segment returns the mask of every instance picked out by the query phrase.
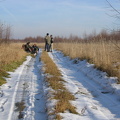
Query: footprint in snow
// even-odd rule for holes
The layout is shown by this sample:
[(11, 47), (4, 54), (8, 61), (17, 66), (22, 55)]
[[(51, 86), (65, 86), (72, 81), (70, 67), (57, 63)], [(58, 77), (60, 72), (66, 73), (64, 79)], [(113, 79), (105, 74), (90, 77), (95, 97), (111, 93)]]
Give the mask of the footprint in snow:
[(11, 86), (8, 86), (8, 88), (11, 88)]
[(0, 97), (3, 97), (4, 94), (2, 90), (0, 92)]
[(4, 109), (1, 105), (0, 110), (1, 113), (2, 111), (3, 113)]
[(93, 106), (90, 108), (97, 110), (99, 109), (95, 106)]
[(4, 104), (9, 100), (7, 99), (2, 99), (0, 102), (0, 112), (3, 112), (4, 110), (4, 106), (3, 108)]

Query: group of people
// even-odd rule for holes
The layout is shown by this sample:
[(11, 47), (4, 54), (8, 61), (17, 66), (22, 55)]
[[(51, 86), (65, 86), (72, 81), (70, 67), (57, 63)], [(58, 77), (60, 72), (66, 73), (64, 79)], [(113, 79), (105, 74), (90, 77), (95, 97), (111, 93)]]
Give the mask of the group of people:
[(31, 47), (30, 42), (26, 42), (28, 43), (22, 45), (22, 49), (23, 49), (27, 52), (33, 54), (37, 54), (38, 50), (39, 52), (39, 47), (35, 44), (34, 43)]
[[(49, 37), (49, 33), (47, 33), (44, 39), (45, 41), (45, 51), (50, 52), (54, 51), (53, 50), (53, 40), (54, 42), (53, 37), (51, 34)], [(27, 52), (33, 54), (37, 54), (37, 53), (39, 50), (38, 46), (35, 44), (34, 43), (31, 47), (30, 42), (26, 42), (28, 43), (22, 45), (22, 49), (23, 49)]]
[(53, 37), (51, 34), (50, 37), (48, 32), (45, 37), (45, 51), (50, 52), (54, 51), (53, 50), (53, 40), (54, 42)]

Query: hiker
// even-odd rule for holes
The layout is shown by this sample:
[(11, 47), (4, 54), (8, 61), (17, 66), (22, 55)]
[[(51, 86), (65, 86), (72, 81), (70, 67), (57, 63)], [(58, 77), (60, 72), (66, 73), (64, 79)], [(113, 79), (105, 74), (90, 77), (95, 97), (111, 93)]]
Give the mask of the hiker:
[(32, 46), (33, 52), (37, 54), (39, 50), (39, 47), (35, 44)]
[(33, 53), (32, 52), (32, 47), (30, 46), (30, 42), (26, 42), (28, 43), (22, 45), (22, 48), (27, 52)]
[(47, 33), (45, 37), (45, 51), (49, 52), (50, 51), (51, 39), (49, 35), (49, 33)]
[(52, 53), (53, 49), (53, 43), (54, 39), (53, 41), (53, 37), (54, 36), (50, 35), (51, 41), (50, 50)]

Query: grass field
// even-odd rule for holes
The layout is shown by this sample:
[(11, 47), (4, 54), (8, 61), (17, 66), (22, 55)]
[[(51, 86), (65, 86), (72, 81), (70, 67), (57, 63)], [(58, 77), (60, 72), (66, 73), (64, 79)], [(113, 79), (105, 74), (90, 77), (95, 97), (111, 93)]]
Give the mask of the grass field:
[(4, 78), (5, 77), (9, 76), (7, 75), (9, 74), (5, 71), (12, 71), (20, 65), (24, 61), (27, 54), (27, 53), (22, 50), (21, 48), (22, 44), (20, 43), (11, 43), (9, 44), (1, 44), (0, 47), (0, 85), (4, 84), (6, 82)]
[[(23, 43), (4, 43), (0, 44), (0, 85), (4, 84), (5, 82), (6, 84), (6, 79), (5, 81), (4, 77), (8, 77), (9, 74), (5, 71), (12, 71), (17, 68), (17, 67), (23, 63), (23, 61), (25, 61), (26, 56), (29, 55), (29, 54), (25, 52), (22, 48), (22, 44), (25, 44)], [(40, 44), (36, 44), (40, 47), (44, 46), (41, 44)], [(31, 44), (32, 46), (32, 43)]]
[(103, 41), (101, 42), (91, 42), (87, 43), (83, 42), (84, 43), (78, 42), (72, 42), (58, 43), (54, 44), (54, 47), (59, 50), (60, 50), (66, 55), (71, 57), (72, 58), (79, 58), (81, 60), (85, 60), (83, 59), (89, 60), (87, 61), (93, 64), (95, 64), (96, 68), (97, 68), (108, 73), (109, 76), (117, 76), (119, 78), (118, 83), (120, 83), (120, 43), (115, 43), (115, 44), (109, 41), (110, 42)]
[[(62, 51), (64, 54), (69, 56), (72, 58), (79, 58), (80, 60), (87, 59), (89, 63), (95, 64), (95, 66), (99, 69), (103, 71), (106, 71), (109, 75), (110, 76), (116, 76), (119, 78), (119, 82), (118, 83), (120, 82), (120, 51), (119, 46), (120, 48), (120, 43), (115, 43), (115, 44), (109, 41), (110, 42), (101, 41), (103, 42), (91, 42), (87, 43), (73, 42), (54, 43), (54, 48), (55, 48)], [(6, 76), (9, 75), (5, 72), (7, 71), (10, 71), (14, 69), (19, 65), (21, 64), (21, 61), (24, 61), (25, 57), (27, 54), (21, 47), (23, 43), (13, 43), (9, 44), (1, 44), (0, 47), (0, 85), (6, 82), (2, 76)], [(38, 47), (44, 48), (44, 43), (41, 43), (36, 45), (40, 46)]]

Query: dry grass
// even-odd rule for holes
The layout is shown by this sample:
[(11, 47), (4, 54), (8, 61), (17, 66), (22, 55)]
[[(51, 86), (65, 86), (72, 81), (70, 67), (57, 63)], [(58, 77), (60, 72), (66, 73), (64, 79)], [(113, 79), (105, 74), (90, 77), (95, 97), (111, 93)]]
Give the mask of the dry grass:
[(36, 43), (39, 47), (40, 48), (44, 49), (45, 43), (38, 43), (40, 44)]
[(61, 90), (59, 89), (65, 90), (65, 88), (63, 84), (62, 83), (63, 80), (59, 77), (53, 76), (54, 77), (47, 78), (48, 83), (49, 81), (49, 87), (50, 85), (52, 89), (57, 90)]
[(76, 111), (74, 106), (72, 105), (71, 104), (69, 101), (65, 101), (64, 99), (59, 101), (58, 102), (55, 107), (55, 111), (56, 109), (55, 113), (65, 113), (63, 112), (67, 111), (74, 114), (78, 114)]
[(23, 113), (22, 113), (26, 106), (25, 105), (24, 101), (19, 102), (15, 103), (16, 109), (16, 111), (19, 111), (18, 119), (22, 119), (24, 115)]
[(59, 76), (57, 77), (61, 76), (61, 74), (54, 62), (51, 60), (47, 53), (47, 52), (44, 51), (41, 57), (41, 60), (44, 61), (45, 67), (45, 73), (49, 73), (50, 75)]
[[(95, 64), (97, 68), (103, 71), (106, 71), (107, 72), (109, 76), (117, 76), (120, 80), (120, 49), (118, 49), (115, 45), (116, 44), (114, 44), (110, 42), (111, 41), (107, 42), (101, 41), (103, 42), (99, 42), (93, 43), (95, 42), (85, 43), (76, 42), (68, 43), (57, 43), (53, 46), (55, 46), (55, 48), (59, 48), (59, 50), (63, 51), (65, 55), (67, 55), (71, 57), (72, 58), (80, 58), (81, 60), (86, 59), (89, 61), (87, 62), (93, 63)], [(119, 48), (120, 48), (120, 43), (116, 43)]]
[(16, 62), (21, 60), (23, 57), (24, 56), (27, 54), (21, 49), (22, 44), (20, 43), (12, 43), (10, 44), (1, 44), (0, 47), (0, 64), (1, 62), (0, 67), (4, 67), (3, 66), (11, 63), (12, 62), (16, 61)]
[[(8, 75), (9, 74), (5, 72), (8, 71), (12, 71), (17, 68), (17, 67), (23, 63), (23, 61), (25, 61), (26, 56), (30, 54), (26, 53), (23, 49), (20, 48), (22, 48), (22, 44), (25, 44), (23, 43), (11, 43), (7, 44), (3, 43), (4, 44), (0, 44), (0, 85), (4, 84), (5, 83), (6, 83), (5, 79), (2, 77), (7, 77)], [(39, 46), (41, 46), (41, 44), (39, 44), (35, 43)], [(32, 43), (31, 44), (32, 46)]]
[(58, 114), (57, 113), (55, 120), (61, 120), (63, 118)]
[(71, 105), (69, 101), (71, 100), (75, 100), (74, 96), (66, 89), (63, 83), (64, 82), (66, 82), (61, 78), (61, 74), (60, 72), (55, 64), (48, 55), (47, 52), (44, 51), (42, 54), (41, 59), (44, 63), (45, 65), (45, 73), (50, 74), (48, 75), (50, 76), (46, 77), (46, 81), (48, 82), (50, 87), (53, 89), (54, 89), (55, 92), (53, 93), (54, 97), (52, 98), (58, 100), (57, 104), (56, 104), (54, 113), (51, 114), (55, 114), (55, 116), (56, 114), (55, 119), (60, 120), (61, 118), (62, 117), (58, 114), (62, 112), (62, 113), (66, 111), (68, 111), (75, 114), (79, 114), (76, 111), (75, 107), (72, 105)]
[(0, 47), (0, 85), (4, 84), (6, 82), (4, 78), (2, 77), (6, 77), (9, 75), (5, 72), (7, 71), (10, 71), (14, 69), (20, 65), (25, 59), (25, 56), (28, 54), (22, 50), (21, 47), (22, 44), (20, 43), (12, 43), (10, 44), (1, 44)]
[(54, 98), (58, 100), (59, 100), (63, 101), (62, 100), (66, 101), (71, 100), (75, 100), (75, 97), (68, 91), (64, 88), (65, 89), (61, 89), (61, 91), (57, 91), (57, 93), (55, 93), (55, 97)]

